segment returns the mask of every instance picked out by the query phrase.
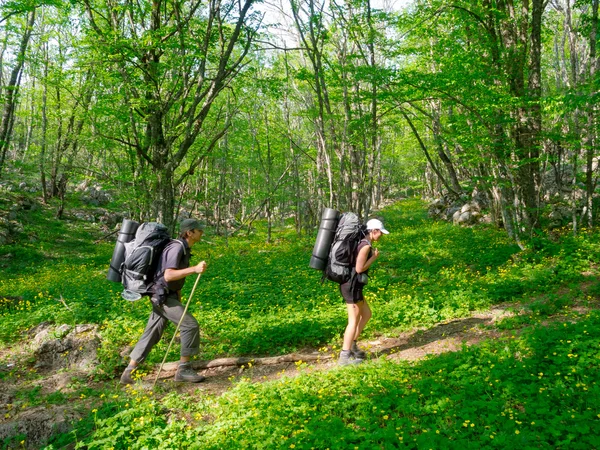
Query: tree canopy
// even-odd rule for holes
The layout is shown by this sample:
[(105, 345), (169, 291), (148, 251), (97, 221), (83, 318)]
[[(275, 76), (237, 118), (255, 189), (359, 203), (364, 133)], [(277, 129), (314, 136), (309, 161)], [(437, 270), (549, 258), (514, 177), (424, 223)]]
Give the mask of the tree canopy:
[[(20, 164), (38, 172), (45, 199), (62, 198), (70, 183), (87, 177), (117, 189), (129, 202), (132, 213), (141, 219), (154, 218), (171, 225), (179, 215), (202, 214), (219, 229), (234, 231), (261, 216), (270, 220), (294, 214), (298, 232), (315, 224), (323, 206), (355, 211), (364, 218), (387, 201), (410, 191), (460, 204), (477, 197), (495, 222), (522, 246), (556, 222), (577, 228), (595, 225), (597, 175), (598, 1), (542, 0), (413, 1), (400, 11), (378, 8), (369, 0), (292, 0), (282, 3), (277, 25), (262, 4), (252, 2), (172, 0), (146, 1), (81, 0), (73, 2), (19, 0), (1, 5), (0, 75), (2, 118), (0, 130), (0, 166), (3, 171)], [(284, 29), (288, 38), (282, 41), (276, 30)]]

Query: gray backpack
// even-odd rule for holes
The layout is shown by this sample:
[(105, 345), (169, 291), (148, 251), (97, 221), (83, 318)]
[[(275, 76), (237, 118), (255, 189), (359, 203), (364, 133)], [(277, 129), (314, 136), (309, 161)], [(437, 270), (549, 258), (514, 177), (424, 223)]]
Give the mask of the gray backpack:
[(150, 295), (155, 274), (161, 254), (165, 247), (171, 240), (167, 227), (162, 224), (154, 222), (148, 222), (139, 226), (136, 232), (135, 239), (125, 244), (125, 259), (121, 266), (122, 283), (125, 289), (143, 295)]
[(329, 253), (328, 262), (324, 272), (324, 277), (330, 280), (340, 284), (348, 282), (351, 278), (353, 269), (356, 262), (356, 250), (359, 242), (364, 236), (366, 231), (366, 227), (360, 223), (358, 216), (354, 212), (343, 213), (340, 218), (336, 230), (336, 234)]

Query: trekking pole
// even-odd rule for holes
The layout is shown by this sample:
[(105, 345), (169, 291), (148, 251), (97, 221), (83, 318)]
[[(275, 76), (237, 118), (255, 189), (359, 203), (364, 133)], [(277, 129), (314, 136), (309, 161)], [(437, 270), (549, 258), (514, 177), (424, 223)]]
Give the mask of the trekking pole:
[(180, 326), (186, 313), (191, 300), (194, 294), (197, 285), (202, 275), (199, 273), (192, 290), (190, 295), (186, 303), (184, 310), (180, 319), (177, 325), (164, 357), (159, 368), (159, 370), (153, 383), (152, 388), (154, 388), (160, 375), (163, 366), (165, 362), (169, 352), (172, 344), (176, 336)]

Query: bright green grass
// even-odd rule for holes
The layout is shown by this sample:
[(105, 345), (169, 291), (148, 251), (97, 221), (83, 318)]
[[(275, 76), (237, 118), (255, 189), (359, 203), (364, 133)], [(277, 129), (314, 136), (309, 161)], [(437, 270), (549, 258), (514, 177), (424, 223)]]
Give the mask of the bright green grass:
[[(323, 374), (308, 372), (299, 378), (260, 385), (241, 384), (218, 400), (197, 396), (155, 398), (151, 393), (94, 391), (83, 385), (64, 397), (42, 398), (34, 390), (22, 392), (23, 402), (40, 404), (94, 398), (96, 406), (71, 435), (55, 437), (56, 448), (75, 440), (93, 448), (172, 448), (196, 446), (200, 448), (386, 448), (404, 444), (421, 448), (589, 448), (598, 447), (598, 315), (594, 314), (578, 323), (539, 330), (413, 365), (379, 361), (346, 371), (336, 370)], [(506, 330), (537, 322), (577, 300), (581, 302), (600, 296), (600, 285), (593, 276), (600, 258), (598, 234), (584, 232), (573, 238), (566, 230), (557, 242), (538, 242), (539, 251), (519, 252), (502, 231), (490, 227), (460, 228), (426, 219), (422, 202), (411, 199), (381, 212), (391, 234), (376, 245), (382, 250), (365, 291), (375, 315), (365, 331), (365, 338), (431, 325), (506, 301), (530, 302), (530, 314), (503, 321), (499, 327)], [(290, 227), (277, 230), (272, 244), (267, 244), (261, 227), (255, 234), (224, 239), (209, 235), (194, 250), (193, 263), (205, 258), (210, 266), (198, 286), (190, 308), (202, 326), (201, 359), (227, 355), (267, 355), (338, 343), (345, 324), (345, 310), (334, 283), (319, 284), (321, 274), (307, 267), (315, 235), (298, 237)], [(25, 232), (21, 243), (0, 248), (0, 315), (0, 340), (5, 346), (24, 338), (23, 331), (46, 320), (58, 323), (101, 323), (103, 340), (96, 377), (110, 380), (122, 370), (120, 349), (136, 342), (145, 325), (150, 308), (146, 300), (130, 303), (120, 299), (120, 286), (104, 279), (114, 243), (93, 243), (103, 235), (95, 225), (53, 220), (45, 209), (23, 217)], [(169, 326), (164, 339), (150, 355), (149, 363), (160, 362), (174, 328)], [(3, 383), (33, 375), (17, 370), (2, 374)], [(188, 296), (194, 280), (192, 276), (183, 292)], [(170, 359), (178, 359), (178, 348), (173, 348)], [(38, 240), (30, 243), (27, 236), (36, 235)], [(59, 302), (61, 295), (71, 310)]]
[[(473, 310), (484, 309), (495, 303), (541, 295), (561, 285), (575, 284), (584, 279), (582, 272), (598, 261), (598, 235), (584, 233), (575, 239), (566, 233), (559, 244), (547, 243), (541, 252), (518, 252), (518, 248), (507, 239), (503, 231), (489, 227), (461, 228), (427, 219), (421, 202), (411, 199), (381, 212), (391, 233), (378, 243), (382, 255), (371, 271), (370, 283), (364, 290), (375, 314), (365, 331), (365, 338), (381, 334), (391, 334), (418, 326), (430, 326), (442, 320), (466, 316)], [(194, 249), (192, 263), (206, 259), (210, 268), (202, 277), (189, 309), (199, 320), (202, 330), (201, 359), (229, 355), (264, 355), (285, 353), (303, 348), (338, 343), (345, 324), (345, 311), (336, 284), (320, 282), (320, 273), (307, 267), (315, 236), (298, 237), (290, 226), (277, 230), (273, 244), (267, 244), (262, 232), (225, 240), (209, 234)], [(58, 323), (98, 323), (103, 325), (104, 342), (100, 369), (109, 374), (119, 372), (119, 349), (136, 342), (143, 330), (150, 308), (146, 300), (131, 303), (120, 299), (120, 286), (105, 279), (114, 242), (93, 243), (103, 235), (96, 226), (62, 221), (50, 221), (43, 210), (28, 218), (26, 233), (35, 233), (40, 240), (1, 248), (0, 257), (10, 254), (0, 280), (1, 306), (0, 340), (8, 343), (22, 338), (19, 332), (46, 320)], [(148, 360), (155, 363), (162, 358), (172, 331), (172, 326)], [(194, 280), (191, 276), (184, 289), (184, 296), (189, 295)], [(169, 358), (177, 359), (178, 351), (175, 345)], [(62, 295), (70, 310), (59, 301)]]
[(537, 327), (452, 354), (447, 354), (413, 364), (381, 360), (352, 368), (338, 368), (325, 373), (312, 371), (308, 368), (299, 376), (261, 384), (241, 382), (223, 396), (213, 399), (202, 394), (182, 396), (171, 394), (159, 399), (153, 393), (133, 391), (123, 394), (102, 411), (96, 411), (74, 434), (93, 431), (79, 442), (80, 448), (108, 448), (285, 449), (329, 449), (416, 448), (453, 449), (508, 448), (587, 449), (600, 447), (600, 314), (596, 311), (578, 318), (577, 323), (562, 322), (546, 327)]

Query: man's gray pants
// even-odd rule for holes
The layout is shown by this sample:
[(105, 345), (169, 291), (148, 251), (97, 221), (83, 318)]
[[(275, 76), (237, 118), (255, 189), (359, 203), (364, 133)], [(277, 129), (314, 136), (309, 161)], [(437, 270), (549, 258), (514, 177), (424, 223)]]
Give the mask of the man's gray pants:
[[(160, 307), (153, 305), (153, 310), (150, 316), (144, 332), (131, 354), (130, 358), (138, 363), (143, 362), (153, 347), (161, 338), (165, 328), (169, 321), (177, 325), (185, 309), (184, 305), (180, 302), (176, 293), (167, 296), (164, 304)], [(181, 350), (180, 355), (183, 357), (193, 356), (199, 352), (199, 326), (197, 320), (187, 311), (182, 321), (180, 327)]]

